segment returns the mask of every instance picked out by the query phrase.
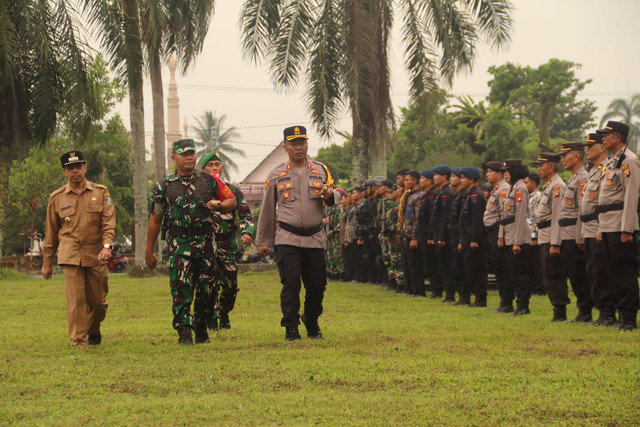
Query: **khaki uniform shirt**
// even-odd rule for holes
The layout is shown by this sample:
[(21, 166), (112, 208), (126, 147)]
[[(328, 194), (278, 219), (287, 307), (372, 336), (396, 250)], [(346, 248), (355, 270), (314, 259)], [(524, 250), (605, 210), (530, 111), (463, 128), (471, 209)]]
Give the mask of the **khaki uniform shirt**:
[[(538, 244), (550, 243), (552, 245), (560, 246), (561, 242), (559, 221), (562, 202), (566, 184), (557, 173), (547, 181), (541, 191), (541, 197), (535, 215), (535, 219), (539, 229), (538, 236)], [(544, 221), (550, 221), (550, 225), (541, 229), (540, 223)]]
[(581, 233), (584, 238), (596, 238), (598, 233), (598, 222), (596, 210), (598, 203), (599, 188), (601, 178), (604, 174), (604, 164), (607, 160), (606, 158), (601, 165), (595, 166), (588, 172), (587, 179), (580, 206), (580, 215), (595, 215), (595, 219), (585, 222), (581, 220)]
[(483, 220), (485, 227), (489, 227), (497, 224), (501, 220), (505, 201), (510, 189), (510, 184), (503, 180), (495, 185), (493, 190), (489, 195), (484, 213)]
[(62, 264), (89, 267), (99, 264), (98, 255), (106, 243), (110, 245), (114, 242), (116, 221), (114, 205), (107, 188), (103, 185), (86, 181), (86, 188), (79, 194), (74, 192), (69, 183), (53, 192), (49, 198), (47, 209), (43, 255), (43, 265), (51, 267), (54, 254), (58, 251), (58, 264)]
[(503, 218), (503, 223), (500, 227), (499, 236), (504, 238), (505, 245), (528, 245), (531, 241), (531, 230), (527, 222), (528, 210), (529, 193), (523, 179), (516, 182), (511, 188), (504, 203)]
[[(604, 175), (601, 179), (598, 205), (601, 207), (616, 203), (623, 203), (623, 209), (599, 213), (599, 233), (610, 232), (626, 232), (631, 233), (638, 230), (638, 215), (637, 210), (640, 191), (640, 166), (638, 158), (631, 150), (623, 148), (605, 163)], [(625, 157), (619, 168), (616, 166), (622, 153)]]
[(587, 179), (587, 171), (583, 165), (577, 172), (573, 173), (567, 182), (560, 211), (560, 221), (567, 219), (576, 219), (576, 223), (572, 225), (561, 225), (561, 240), (574, 240), (578, 243), (581, 243), (581, 222), (579, 218), (580, 210), (580, 204), (584, 191)]
[[(300, 236), (276, 226), (276, 220), (298, 228), (311, 228), (321, 224), (323, 217), (323, 207), (322, 188), (328, 180), (329, 176), (322, 163), (308, 159), (302, 170), (294, 171), (294, 166), (287, 162), (280, 164), (269, 173), (265, 182), (265, 191), (258, 221), (256, 246), (289, 245), (308, 248), (325, 248), (326, 235), (324, 227), (319, 231), (310, 236)], [(340, 202), (340, 193), (333, 189), (333, 200), (326, 202), (329, 206)]]

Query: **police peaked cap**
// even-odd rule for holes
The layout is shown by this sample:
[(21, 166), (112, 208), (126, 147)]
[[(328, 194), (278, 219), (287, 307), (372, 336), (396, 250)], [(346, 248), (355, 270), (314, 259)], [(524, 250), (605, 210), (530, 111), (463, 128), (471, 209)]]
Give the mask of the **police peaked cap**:
[(522, 160), (520, 159), (506, 159), (502, 168), (503, 171), (506, 171), (517, 165), (522, 164)]
[(582, 143), (578, 142), (569, 142), (567, 143), (563, 143), (561, 146), (561, 151), (557, 153), (560, 157), (572, 151), (577, 151), (584, 152), (584, 149)]
[(589, 135), (588, 133), (587, 141), (581, 144), (583, 146), (589, 146), (597, 144), (602, 144), (603, 142), (603, 134), (594, 133), (590, 133)]
[(554, 153), (544, 152), (546, 153), (540, 153), (536, 161), (532, 162), (536, 165), (539, 165), (547, 162), (558, 163), (559, 163), (561, 157)]
[(497, 172), (503, 172), (503, 169), (504, 163), (499, 161), (489, 161), (485, 163), (485, 165), (486, 169), (491, 170)]
[(623, 141), (626, 141), (629, 133), (629, 126), (624, 123), (616, 121), (609, 121), (605, 127), (606, 128), (596, 130), (596, 133), (601, 134), (614, 133), (619, 133), (621, 136)]
[(306, 128), (303, 126), (298, 125), (285, 128), (283, 132), (285, 141), (289, 141), (297, 139), (308, 139)]

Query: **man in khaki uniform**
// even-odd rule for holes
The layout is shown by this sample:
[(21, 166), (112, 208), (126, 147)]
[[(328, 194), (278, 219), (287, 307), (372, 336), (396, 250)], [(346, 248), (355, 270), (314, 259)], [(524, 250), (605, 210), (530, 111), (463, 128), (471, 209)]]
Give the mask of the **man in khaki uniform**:
[(300, 302), (301, 277), (306, 291), (302, 320), (307, 330), (308, 337), (314, 339), (322, 339), (322, 334), (317, 321), (323, 310), (322, 304), (326, 281), (326, 273), (324, 253), (326, 238), (325, 229), (323, 225), (323, 202), (330, 206), (340, 201), (340, 193), (332, 189), (333, 180), (328, 170), (322, 163), (307, 158), (308, 139), (304, 126), (294, 126), (284, 129), (284, 147), (289, 156), (289, 161), (281, 164), (269, 172), (265, 184), (265, 191), (258, 222), (256, 244), (261, 255), (266, 256), (269, 252), (268, 246), (275, 246), (276, 259), (283, 287), (281, 293), (282, 325), (286, 330), (285, 341), (292, 341), (301, 339), (298, 331)]
[(551, 321), (561, 321), (566, 320), (566, 306), (569, 302), (567, 282), (562, 259), (560, 255), (561, 237), (561, 229), (559, 224), (561, 207), (566, 184), (558, 174), (559, 156), (553, 153), (541, 153), (535, 163), (538, 168), (538, 174), (545, 180), (545, 184), (541, 191), (541, 198), (535, 213), (535, 218), (539, 232), (538, 237), (538, 242), (540, 246), (543, 272), (543, 279), (549, 299), (554, 308), (554, 315)]
[[(531, 296), (531, 290), (529, 274), (531, 267), (529, 253), (531, 238), (531, 231), (527, 222), (528, 210), (529, 192), (524, 180), (529, 174), (527, 166), (520, 163), (517, 163), (507, 169), (510, 177), (511, 187), (504, 204), (503, 218), (500, 222), (499, 239), (499, 246), (506, 246), (505, 253), (507, 263), (508, 275), (506, 286), (510, 289), (508, 294), (517, 296), (517, 307), (512, 316), (530, 314), (529, 303)], [(512, 307), (512, 300), (506, 300), (507, 305)]]
[(494, 272), (499, 289), (500, 299), (500, 306), (492, 311), (496, 313), (510, 313), (514, 311), (512, 302), (514, 297), (512, 291), (507, 285), (508, 276), (505, 253), (504, 247), (498, 247), (498, 236), (501, 219), (505, 201), (510, 189), (509, 183), (504, 179), (503, 162), (495, 161), (490, 161), (485, 164), (487, 169), (486, 176), (487, 180), (493, 187), (486, 204), (483, 219), (488, 241), (488, 254), (491, 259)]
[(604, 169), (604, 164), (607, 159), (607, 152), (602, 142), (602, 135), (595, 133), (591, 133), (583, 145), (587, 147), (587, 159), (593, 165), (587, 175), (587, 179), (580, 206), (581, 238), (585, 245), (586, 257), (586, 268), (587, 278), (594, 306), (601, 312), (600, 318), (593, 323), (597, 325), (612, 324), (615, 318), (607, 319), (607, 314), (602, 312), (602, 307), (616, 307), (615, 295), (608, 284), (608, 278), (603, 263), (604, 254), (602, 245), (595, 242), (598, 232), (598, 214), (597, 210), (600, 182)]
[(58, 263), (61, 267), (65, 278), (68, 330), (69, 336), (75, 347), (84, 348), (88, 345), (99, 345), (101, 341), (100, 323), (104, 320), (107, 308), (108, 277), (107, 262), (111, 255), (111, 248), (115, 235), (116, 218), (113, 203), (108, 190), (105, 186), (87, 181), (85, 177), (87, 168), (83, 153), (79, 151), (72, 151), (61, 155), (61, 164), (68, 183), (51, 194), (48, 202), (44, 245), (42, 274), (45, 279), (52, 278), (52, 259), (58, 249)]
[(578, 315), (570, 322), (590, 322), (592, 318), (592, 311), (593, 303), (586, 275), (586, 266), (585, 247), (580, 236), (581, 228), (581, 222), (579, 218), (581, 201), (587, 178), (587, 172), (583, 163), (584, 159), (584, 149), (581, 143), (577, 142), (562, 143), (561, 150), (558, 154), (561, 158), (564, 169), (572, 173), (567, 183), (562, 202), (560, 213), (561, 241), (562, 239), (561, 253), (565, 268), (565, 272), (571, 283), (572, 288), (577, 300), (576, 304), (579, 310)]
[[(638, 201), (640, 190), (640, 163), (637, 156), (626, 145), (629, 126), (621, 122), (609, 121), (604, 129), (600, 129), (596, 132), (603, 135), (604, 147), (614, 155), (605, 164), (604, 175), (601, 179), (598, 207), (599, 225), (597, 240), (603, 243), (605, 254), (604, 260), (609, 276), (609, 283), (616, 295), (616, 307), (620, 314), (620, 330), (631, 330), (637, 328), (636, 320), (639, 303), (639, 293), (637, 277), (637, 256), (638, 250), (635, 235), (638, 229)], [(610, 316), (612, 308), (607, 306), (605, 310)]]

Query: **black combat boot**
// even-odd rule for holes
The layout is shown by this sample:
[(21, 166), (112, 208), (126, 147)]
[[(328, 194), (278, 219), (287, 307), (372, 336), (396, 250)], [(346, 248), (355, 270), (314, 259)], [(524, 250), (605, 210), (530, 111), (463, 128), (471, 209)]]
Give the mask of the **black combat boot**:
[(193, 340), (192, 336), (191, 327), (186, 325), (182, 325), (177, 328), (178, 333), (179, 335), (179, 339), (178, 344), (183, 345), (191, 345), (193, 344)]
[(599, 318), (593, 322), (593, 326), (613, 326), (616, 322), (615, 309), (612, 307), (602, 307), (599, 309), (600, 313)]
[(629, 331), (637, 329), (637, 309), (620, 309), (620, 325), (618, 326), (618, 330), (623, 331)]
[(442, 303), (446, 303), (455, 302), (455, 291), (447, 291), (445, 295), (445, 297), (442, 301)]
[(566, 313), (566, 305), (554, 305), (553, 312), (554, 313), (553, 317), (550, 321), (552, 322), (565, 321), (567, 320)]
[[(513, 306), (509, 305), (510, 309), (511, 307), (512, 312), (510, 316), (513, 317), (530, 314), (531, 313), (529, 307), (529, 300), (527, 299), (523, 299), (521, 300), (517, 300), (517, 306), (515, 310), (513, 310)], [(507, 311), (503, 311), (504, 314)]]
[(479, 294), (481, 295), (477, 295), (473, 304), (471, 304), (471, 307), (487, 307), (487, 295), (485, 294)]
[(442, 298), (443, 294), (442, 295), (442, 291), (432, 291), (430, 298), (434, 299), (437, 298)]
[(463, 305), (467, 305), (467, 306), (471, 304), (471, 298), (470, 293), (466, 292), (463, 292), (461, 295), (459, 300), (456, 303), (452, 304), (458, 306)]
[(317, 318), (313, 319), (308, 318), (303, 312), (302, 317), (302, 321), (307, 331), (307, 336), (311, 339), (321, 339), (323, 338), (320, 327), (319, 327)]
[[(206, 322), (202, 321), (201, 321), (194, 326), (195, 343), (208, 343), (210, 342), (209, 337), (207, 330), (207, 326)], [(190, 337), (190, 332), (189, 335)]]
[(592, 307), (579, 307), (579, 312), (577, 316), (573, 319), (569, 321), (569, 323), (584, 322), (591, 322), (592, 320)]
[(88, 335), (88, 339), (87, 341), (88, 345), (100, 345), (101, 343), (101, 333), (99, 332), (96, 334), (90, 334)]
[(285, 341), (292, 341), (299, 340), (302, 338), (301, 337), (299, 333), (297, 324), (292, 326), (287, 326), (286, 328)]
[(512, 301), (501, 300), (500, 305), (496, 309), (492, 310), (492, 313), (512, 313), (514, 312), (514, 308), (513, 303)]
[(219, 322), (219, 328), (222, 329), (231, 329), (230, 321), (228, 313), (222, 313)]

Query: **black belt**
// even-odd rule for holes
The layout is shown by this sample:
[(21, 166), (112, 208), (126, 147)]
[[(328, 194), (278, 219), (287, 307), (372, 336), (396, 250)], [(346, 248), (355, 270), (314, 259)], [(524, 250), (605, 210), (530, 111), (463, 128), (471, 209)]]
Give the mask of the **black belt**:
[(504, 225), (508, 225), (514, 223), (515, 223), (515, 215), (514, 217), (506, 218), (503, 219), (499, 221), (499, 224)]
[(188, 228), (178, 227), (174, 226), (169, 228), (169, 235), (174, 238), (181, 237), (209, 236), (213, 235), (213, 226), (204, 226), (200, 227)]
[(543, 229), (547, 228), (551, 226), (551, 220), (546, 220), (544, 221), (539, 222), (535, 225), (537, 225), (538, 229)]
[(296, 227), (283, 222), (279, 222), (278, 224), (280, 228), (299, 236), (311, 236), (316, 233), (322, 230), (324, 224), (319, 224), (313, 227), (307, 228)]
[(598, 219), (598, 213), (596, 210), (596, 212), (589, 214), (584, 215), (580, 215), (580, 220), (585, 223), (588, 222), (594, 221)]
[(215, 233), (215, 240), (218, 241), (224, 241), (231, 240), (235, 237), (235, 233), (234, 231), (230, 231), (226, 233)]
[(485, 226), (486, 232), (489, 233), (498, 228), (500, 224), (500, 220), (494, 224), (489, 226)]
[(563, 218), (559, 220), (559, 224), (562, 228), (564, 226), (568, 226), (575, 225), (577, 222), (577, 218)]
[(615, 203), (606, 205), (600, 205), (596, 207), (596, 213), (602, 213), (606, 212), (619, 210), (623, 210), (624, 206), (624, 202), (619, 202)]

